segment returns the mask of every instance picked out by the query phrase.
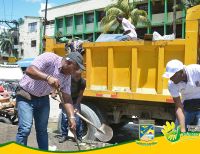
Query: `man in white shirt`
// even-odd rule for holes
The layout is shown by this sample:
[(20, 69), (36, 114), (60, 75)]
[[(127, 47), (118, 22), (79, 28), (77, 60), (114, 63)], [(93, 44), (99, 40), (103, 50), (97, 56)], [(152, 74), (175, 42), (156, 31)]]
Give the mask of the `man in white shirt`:
[(120, 15), (119, 14), (116, 18), (119, 23), (123, 25), (122, 26), (124, 30), (123, 36), (122, 36), (118, 38), (116, 38), (120, 41), (132, 40), (136, 40), (137, 38), (137, 34), (135, 30), (135, 26), (131, 24), (131, 22), (122, 16)]
[(200, 65), (196, 64), (192, 64), (187, 66), (184, 66), (182, 62), (178, 60), (172, 60), (168, 62), (166, 67), (166, 71), (163, 75), (163, 77), (168, 78), (170, 79), (168, 83), (168, 88), (171, 95), (172, 96), (175, 103), (176, 113), (177, 119), (179, 123), (181, 128), (181, 132), (184, 132), (188, 130), (187, 127), (189, 125), (200, 125)]

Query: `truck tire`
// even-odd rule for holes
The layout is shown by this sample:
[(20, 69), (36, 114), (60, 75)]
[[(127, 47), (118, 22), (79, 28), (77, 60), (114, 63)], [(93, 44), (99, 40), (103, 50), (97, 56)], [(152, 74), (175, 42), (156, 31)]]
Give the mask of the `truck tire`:
[[(101, 125), (101, 122), (99, 118), (95, 112), (90, 108), (86, 105), (85, 104), (81, 104), (81, 114), (85, 117), (95, 125), (98, 127), (102, 126)], [(89, 124), (82, 120), (83, 128), (83, 139), (86, 140), (92, 140), (92, 141), (96, 140), (96, 137), (94, 135), (96, 131), (96, 128), (95, 128)], [(63, 132), (61, 130), (61, 123), (62, 113), (59, 114), (58, 125), (58, 131), (59, 133)]]
[[(81, 104), (81, 114), (94, 124), (95, 126), (99, 127), (101, 126), (101, 122), (99, 118), (95, 112), (90, 108), (86, 105), (85, 104)], [(96, 131), (96, 128), (95, 128), (91, 125), (82, 120), (83, 125), (83, 129), (85, 125), (87, 127), (85, 131), (83, 132), (84, 136), (83, 139), (88, 140), (96, 140), (96, 137), (94, 135)]]
[(9, 119), (4, 117), (0, 117), (0, 122), (8, 124), (12, 124), (12, 123)]

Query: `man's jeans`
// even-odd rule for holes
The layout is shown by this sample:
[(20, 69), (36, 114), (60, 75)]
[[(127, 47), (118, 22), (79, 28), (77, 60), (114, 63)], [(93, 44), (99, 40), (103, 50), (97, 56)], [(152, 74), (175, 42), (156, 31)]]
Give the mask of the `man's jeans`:
[[(62, 136), (66, 136), (64, 137), (68, 136), (68, 120), (67, 115), (62, 107), (62, 113), (61, 126)], [(78, 139), (81, 139), (83, 134), (82, 121), (79, 116), (75, 115), (76, 121), (76, 134)], [(80, 103), (76, 104), (74, 106), (75, 110), (76, 109), (80, 112), (81, 110)]]
[[(191, 112), (187, 111), (184, 111), (185, 117), (185, 127), (187, 132), (188, 130), (187, 126), (190, 125), (199, 125), (200, 127), (200, 111), (189, 111)], [(176, 126), (180, 125), (179, 124), (177, 118), (176, 121)]]
[(49, 100), (49, 96), (39, 97), (41, 98), (35, 98), (30, 101), (20, 96), (17, 96), (17, 101), (18, 115), (19, 121), (18, 132), (16, 136), (16, 142), (20, 144), (27, 145), (27, 140), (30, 133), (33, 122), (33, 117), (35, 122), (36, 135), (39, 149), (48, 150), (48, 138), (47, 129), (49, 114), (50, 107)]
[(185, 124), (186, 130), (188, 130), (187, 125), (200, 125), (200, 111), (194, 111), (190, 112), (186, 111), (184, 112), (185, 114)]

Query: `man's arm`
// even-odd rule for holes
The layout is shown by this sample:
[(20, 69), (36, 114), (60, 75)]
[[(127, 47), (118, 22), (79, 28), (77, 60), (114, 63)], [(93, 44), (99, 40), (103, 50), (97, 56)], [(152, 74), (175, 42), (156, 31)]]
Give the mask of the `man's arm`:
[(39, 80), (46, 80), (46, 79), (48, 75), (49, 74), (44, 73), (37, 68), (36, 66), (32, 65), (30, 66), (26, 69), (26, 74), (32, 78), (32, 79)]
[(82, 78), (81, 79), (81, 86), (78, 97), (76, 102), (77, 104), (80, 103), (83, 97), (83, 94), (86, 87), (86, 80)]
[(65, 93), (62, 92), (62, 96), (64, 101), (62, 104), (64, 109), (68, 116), (70, 127), (70, 129), (74, 130), (76, 129), (76, 125), (74, 113), (74, 109), (72, 104), (73, 104), (71, 96), (69, 94)]
[(130, 30), (126, 30), (128, 31), (124, 31), (123, 35), (126, 35), (130, 33), (132, 31)]
[(44, 73), (37, 68), (36, 66), (32, 65), (28, 67), (26, 71), (26, 74), (33, 79), (38, 80), (40, 80), (47, 81), (50, 86), (52, 86), (52, 87), (57, 89), (59, 86), (59, 80), (48, 74)]
[(180, 97), (177, 97), (173, 98), (173, 99), (175, 103), (175, 105), (176, 115), (181, 128), (181, 132), (185, 132), (186, 131), (185, 124), (185, 117), (183, 107), (183, 103), (182, 105)]
[(79, 93), (76, 103), (76, 104), (80, 103), (83, 97), (84, 90), (81, 90)]

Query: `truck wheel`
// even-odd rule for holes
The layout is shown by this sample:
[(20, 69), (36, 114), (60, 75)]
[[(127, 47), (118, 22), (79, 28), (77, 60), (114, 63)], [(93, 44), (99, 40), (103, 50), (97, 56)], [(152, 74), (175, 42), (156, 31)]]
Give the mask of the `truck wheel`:
[[(85, 117), (95, 125), (98, 127), (102, 126), (101, 125), (100, 119), (98, 117), (94, 111), (86, 105), (82, 104), (81, 105), (81, 114)], [(95, 128), (89, 124), (82, 120), (83, 130), (83, 139), (88, 140), (94, 140), (97, 138), (94, 135), (96, 131), (96, 128)], [(58, 133), (60, 133), (60, 135), (62, 131), (61, 130), (61, 125), (62, 111), (59, 115), (58, 123), (57, 130), (58, 128)]]
[(0, 117), (0, 122), (8, 124), (12, 124), (12, 122), (8, 119), (4, 117)]
[[(94, 124), (95, 126), (99, 127), (101, 126), (101, 122), (99, 118), (95, 112), (90, 108), (87, 105), (81, 104), (81, 114)], [(91, 125), (82, 120), (83, 126), (83, 139), (88, 140), (94, 140), (97, 138), (94, 135), (96, 131), (96, 128), (95, 128)]]

